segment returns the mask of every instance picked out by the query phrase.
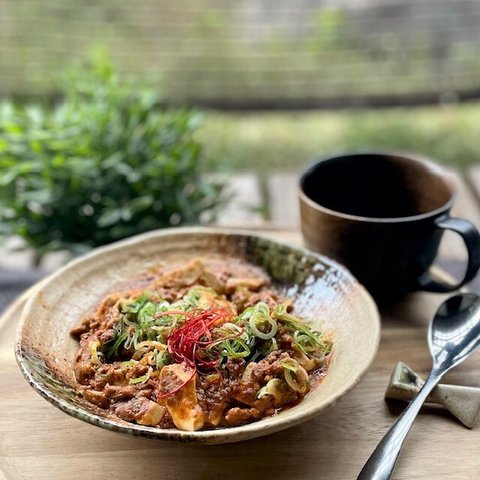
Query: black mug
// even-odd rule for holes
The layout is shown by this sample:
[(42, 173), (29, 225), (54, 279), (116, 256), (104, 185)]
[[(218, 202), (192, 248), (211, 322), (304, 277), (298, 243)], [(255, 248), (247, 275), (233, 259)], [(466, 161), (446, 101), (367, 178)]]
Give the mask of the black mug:
[[(302, 232), (306, 246), (318, 252), (328, 255), (347, 266), (377, 300), (393, 300), (415, 290), (424, 290), (434, 292), (449, 292), (457, 289), (474, 278), (480, 267), (480, 236), (476, 227), (466, 220), (449, 216), (455, 195), (455, 185), (453, 176), (432, 162), (415, 156), (393, 153), (373, 153), (349, 154), (328, 158), (312, 165), (301, 177), (299, 191)], [(429, 270), (438, 252), (440, 241), (445, 230), (451, 230), (459, 234), (464, 240), (468, 254), (468, 262), (464, 277), (456, 284), (449, 284), (433, 278)]]

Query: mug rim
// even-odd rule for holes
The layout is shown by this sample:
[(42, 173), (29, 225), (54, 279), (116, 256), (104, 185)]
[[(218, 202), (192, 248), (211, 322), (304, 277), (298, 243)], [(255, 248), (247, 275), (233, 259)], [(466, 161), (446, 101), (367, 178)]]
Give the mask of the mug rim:
[[(454, 180), (453, 174), (440, 166), (431, 159), (422, 155), (399, 151), (379, 150), (380, 151), (362, 150), (363, 151), (341, 153), (318, 159), (312, 162), (301, 174), (298, 183), (298, 196), (301, 202), (305, 203), (312, 208), (337, 217), (360, 222), (381, 223), (389, 224), (419, 221), (435, 217), (442, 213), (448, 212), (451, 208), (457, 195), (457, 189)], [(311, 199), (304, 191), (304, 185), (307, 178), (319, 167), (325, 162), (339, 159), (366, 155), (396, 157), (417, 164), (431, 173), (436, 174), (442, 179), (450, 192), (450, 197), (448, 201), (436, 209), (427, 212), (414, 215), (395, 217), (373, 217), (350, 214), (329, 208)]]

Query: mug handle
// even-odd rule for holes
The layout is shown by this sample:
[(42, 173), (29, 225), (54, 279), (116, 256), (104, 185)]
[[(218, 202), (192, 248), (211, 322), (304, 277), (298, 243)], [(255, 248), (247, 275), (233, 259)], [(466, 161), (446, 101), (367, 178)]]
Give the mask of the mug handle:
[(451, 217), (443, 217), (435, 220), (435, 224), (439, 229), (450, 230), (459, 234), (462, 238), (466, 246), (468, 254), (468, 259), (467, 268), (464, 277), (456, 284), (451, 284), (439, 281), (434, 279), (429, 272), (424, 273), (418, 280), (419, 288), (426, 291), (441, 293), (451, 292), (458, 289), (473, 279), (480, 268), (480, 234), (474, 225), (470, 222), (464, 219)]

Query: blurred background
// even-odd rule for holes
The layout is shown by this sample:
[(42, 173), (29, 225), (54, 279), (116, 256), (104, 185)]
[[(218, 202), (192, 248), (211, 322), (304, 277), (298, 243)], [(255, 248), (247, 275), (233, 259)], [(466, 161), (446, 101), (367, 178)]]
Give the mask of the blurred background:
[[(392, 149), (422, 153), (463, 172), (474, 172), (479, 158), (480, 118), (480, 3), (474, 0), (235, 0), (145, 0), (141, 2), (105, 0), (0, 0), (0, 230), (5, 248), (24, 249), (24, 254), (0, 254), (0, 278), (5, 278), (2, 291), (42, 273), (29, 267), (40, 266), (47, 270), (61, 262), (56, 256), (50, 263), (46, 255), (58, 251), (72, 255), (126, 236), (160, 227), (213, 222), (225, 225), (298, 228), (296, 181), (299, 172), (315, 158), (347, 150)], [(21, 272), (29, 265), (28, 277)]]

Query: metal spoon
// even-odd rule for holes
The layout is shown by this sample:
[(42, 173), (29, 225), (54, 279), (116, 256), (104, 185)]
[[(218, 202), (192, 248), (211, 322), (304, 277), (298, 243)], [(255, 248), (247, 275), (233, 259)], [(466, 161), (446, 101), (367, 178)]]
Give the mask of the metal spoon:
[(462, 362), (480, 346), (480, 297), (469, 293), (454, 296), (445, 301), (438, 310), (429, 327), (429, 347), (433, 360), (433, 367), (424, 385), (406, 409), (402, 413), (378, 445), (368, 460), (356, 480), (385, 480), (390, 479), (393, 473), (398, 456), (408, 433), (423, 403), (445, 373)]

